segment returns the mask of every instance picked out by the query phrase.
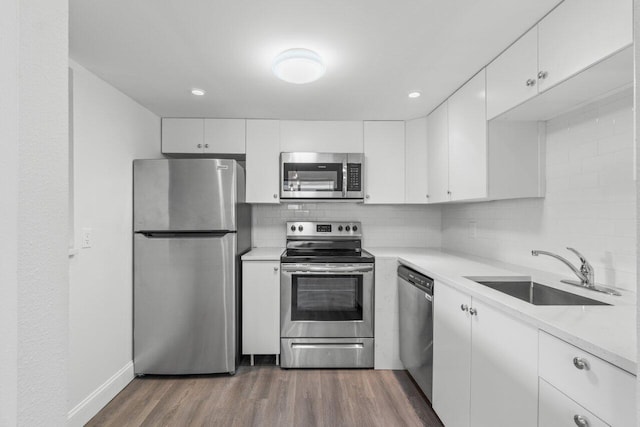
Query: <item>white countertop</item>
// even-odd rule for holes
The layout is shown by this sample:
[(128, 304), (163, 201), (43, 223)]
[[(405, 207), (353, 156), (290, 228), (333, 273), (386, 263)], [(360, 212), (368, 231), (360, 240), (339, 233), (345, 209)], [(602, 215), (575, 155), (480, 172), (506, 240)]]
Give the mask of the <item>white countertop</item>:
[(259, 248), (253, 248), (248, 252), (241, 256), (242, 261), (279, 261), (281, 256), (284, 251), (284, 247), (263, 247)]
[[(512, 264), (435, 249), (403, 248), (365, 248), (377, 258), (397, 258), (400, 263), (408, 266), (436, 280), (461, 290), (517, 318), (587, 351), (635, 375), (637, 363), (636, 330), (636, 297), (634, 293), (622, 290), (619, 298), (560, 283), (559, 279), (571, 277), (570, 271), (565, 277)], [(535, 281), (573, 293), (612, 304), (612, 306), (536, 306), (474, 282), (463, 276), (508, 276), (510, 275), (531, 276)]]

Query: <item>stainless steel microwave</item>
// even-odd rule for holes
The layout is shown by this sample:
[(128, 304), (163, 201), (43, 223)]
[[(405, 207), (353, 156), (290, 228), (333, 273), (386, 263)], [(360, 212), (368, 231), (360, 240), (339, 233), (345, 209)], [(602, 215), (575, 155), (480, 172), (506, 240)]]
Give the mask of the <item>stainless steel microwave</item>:
[(364, 200), (364, 153), (337, 153), (283, 152), (280, 156), (280, 200), (292, 199), (296, 200), (305, 199), (334, 199), (360, 201)]

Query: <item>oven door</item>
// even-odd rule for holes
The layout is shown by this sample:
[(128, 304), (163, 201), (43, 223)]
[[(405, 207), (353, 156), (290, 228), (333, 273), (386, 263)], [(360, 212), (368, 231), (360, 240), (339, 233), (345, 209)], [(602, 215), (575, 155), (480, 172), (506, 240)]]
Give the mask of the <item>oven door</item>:
[(283, 263), (281, 270), (281, 337), (305, 337), (309, 338), (348, 337), (373, 337), (373, 286), (374, 264), (295, 264)]

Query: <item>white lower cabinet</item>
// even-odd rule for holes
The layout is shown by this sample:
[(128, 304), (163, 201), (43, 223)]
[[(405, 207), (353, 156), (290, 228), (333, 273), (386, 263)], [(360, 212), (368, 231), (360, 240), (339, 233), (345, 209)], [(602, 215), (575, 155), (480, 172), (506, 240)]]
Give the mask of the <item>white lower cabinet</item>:
[(434, 290), (434, 349), (433, 408), (447, 427), (503, 427), (514, 426), (537, 427), (537, 402), (538, 385), (537, 360), (538, 349), (537, 329), (521, 322), (488, 305), (474, 299), (466, 294), (437, 281)]
[[(539, 372), (540, 378), (559, 390), (570, 399), (607, 424), (596, 424), (595, 420), (587, 425), (636, 426), (636, 401), (635, 396), (636, 380), (635, 376), (585, 351), (547, 333), (540, 331), (540, 359)], [(552, 411), (548, 407), (545, 411)], [(541, 427), (547, 425), (540, 423)]]
[(260, 354), (272, 354), (279, 355), (280, 351), (280, 265), (279, 261), (243, 261), (242, 294), (242, 353), (251, 355)]
[(539, 426), (542, 427), (582, 426), (587, 427), (605, 427), (609, 425), (584, 408), (544, 380), (540, 379), (539, 386)]

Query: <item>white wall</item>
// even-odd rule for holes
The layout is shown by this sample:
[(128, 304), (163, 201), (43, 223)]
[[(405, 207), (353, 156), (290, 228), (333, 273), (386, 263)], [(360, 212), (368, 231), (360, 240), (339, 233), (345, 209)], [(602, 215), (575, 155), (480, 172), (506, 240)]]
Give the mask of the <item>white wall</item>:
[(437, 206), (403, 205), (370, 205), (347, 203), (326, 203), (306, 204), (296, 205), (301, 209), (291, 209), (289, 204), (273, 205), (253, 205), (253, 237), (252, 246), (257, 247), (284, 247), (286, 239), (285, 222), (290, 221), (316, 221), (323, 220), (346, 221), (362, 221), (363, 247), (439, 247), (441, 243), (441, 208)]
[[(636, 291), (636, 192), (633, 177), (633, 98), (630, 91), (587, 106), (547, 122), (547, 193), (544, 199), (515, 200), (445, 206), (442, 213), (443, 247), (472, 254), (572, 276), (568, 268), (556, 260), (546, 257), (531, 257), (531, 249), (548, 250), (562, 255), (571, 260), (579, 262), (565, 247), (572, 246), (582, 252), (595, 267), (596, 281)], [(470, 231), (470, 221), (478, 228), (475, 238)]]
[(11, 0), (0, 3), (0, 139), (2, 146), (0, 162), (0, 312), (0, 425), (57, 426), (65, 424), (66, 419), (68, 336), (67, 324), (68, 308), (67, 217), (67, 164), (68, 112), (67, 103), (68, 5), (66, 0)]
[(80, 66), (71, 62), (73, 73), (73, 117), (75, 225), (75, 243), (79, 248), (82, 228), (92, 228), (92, 248), (82, 249), (70, 260), (70, 362), (68, 407), (72, 425), (81, 425), (89, 419), (133, 378), (132, 353), (132, 160), (136, 158), (160, 158), (160, 118)]

